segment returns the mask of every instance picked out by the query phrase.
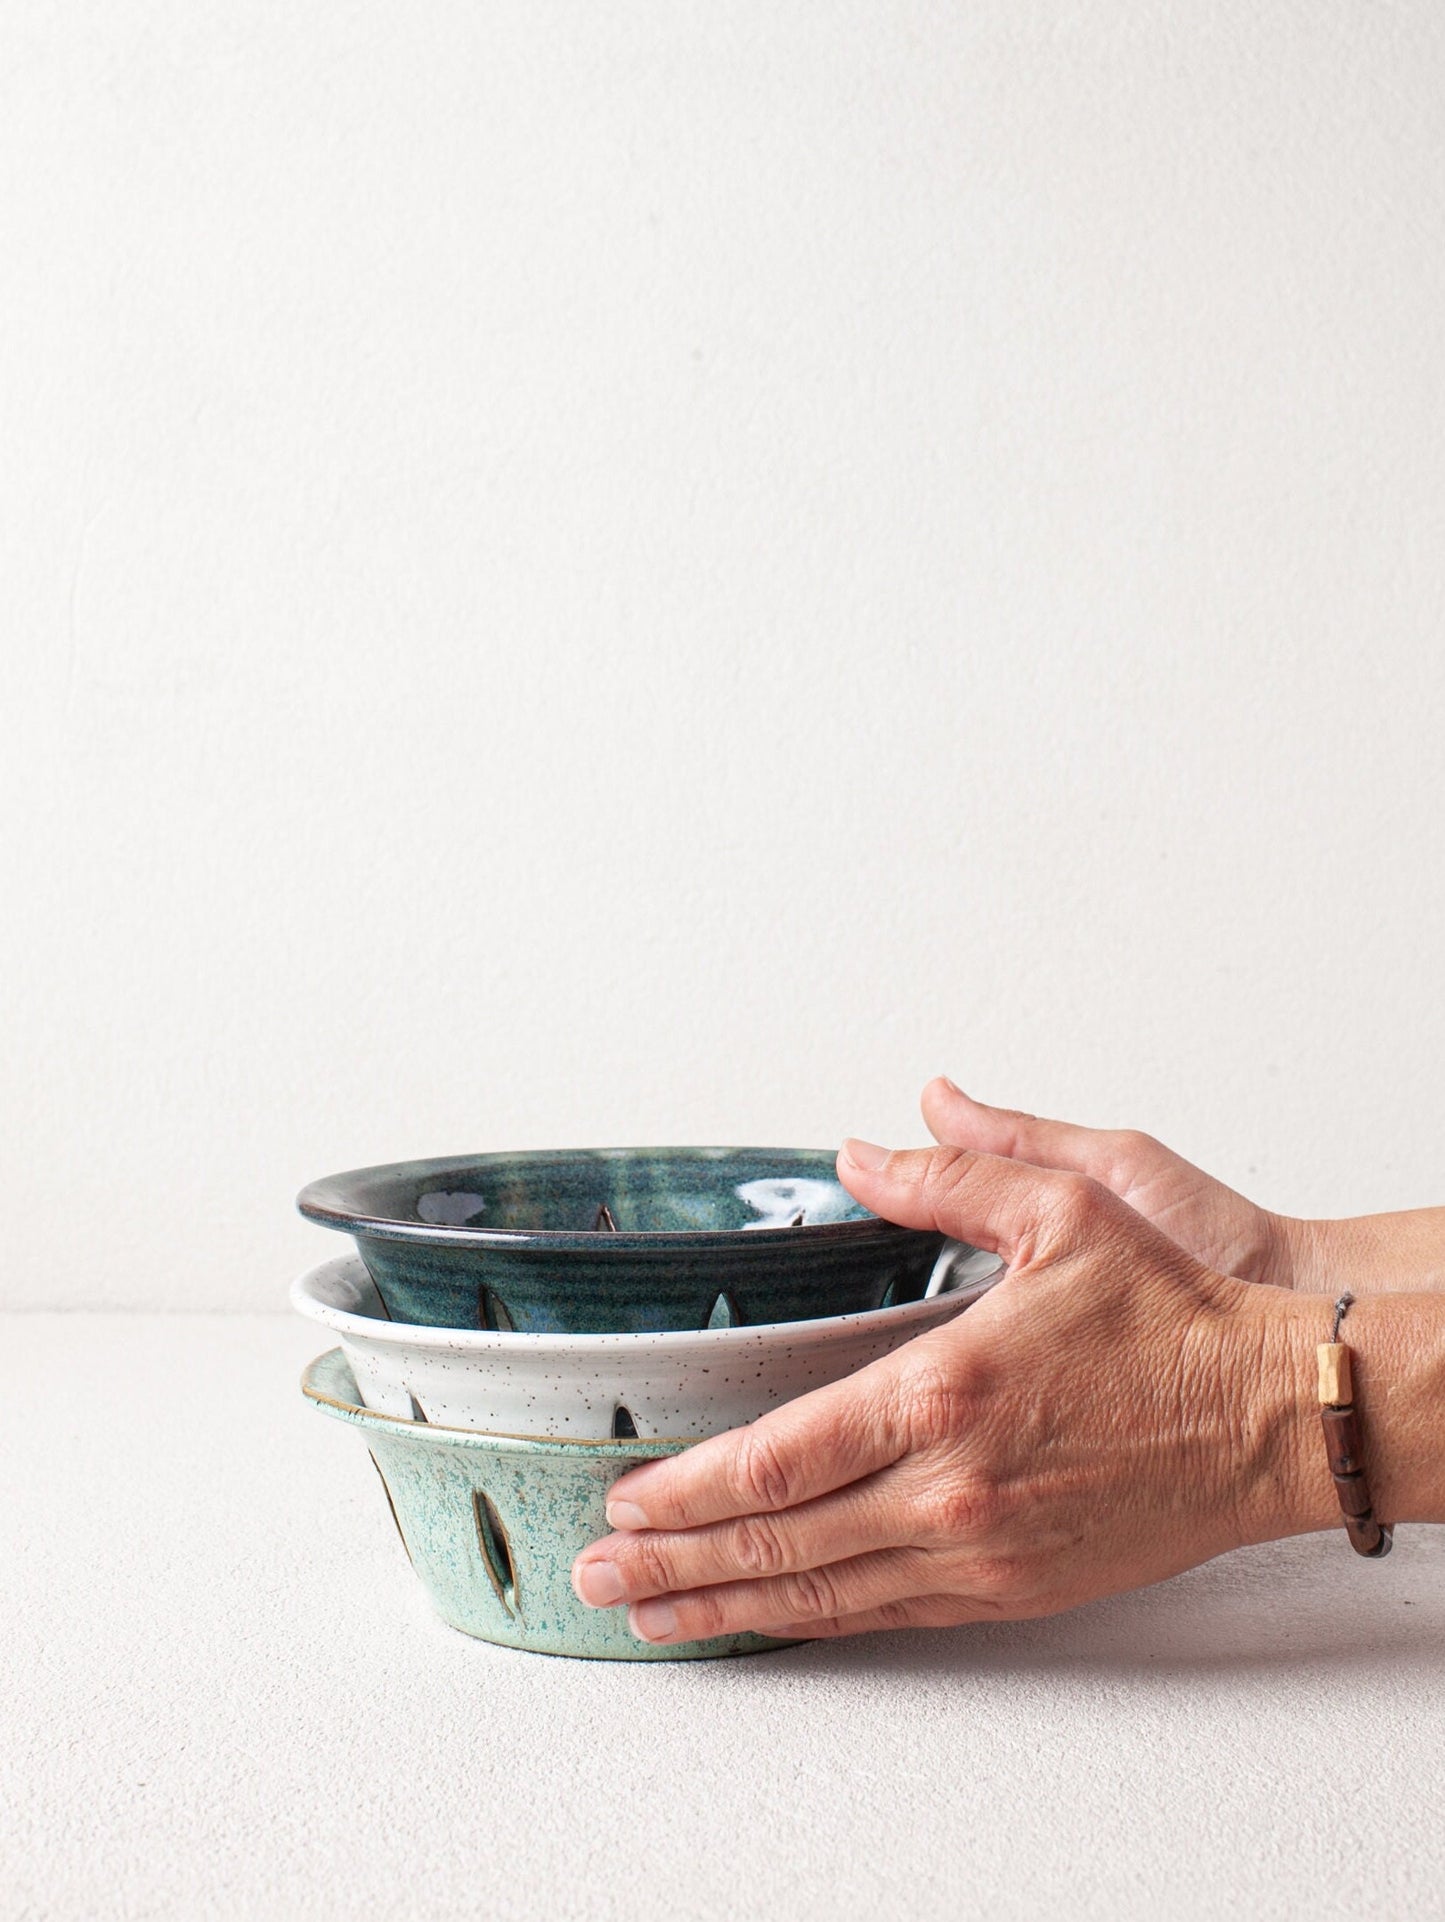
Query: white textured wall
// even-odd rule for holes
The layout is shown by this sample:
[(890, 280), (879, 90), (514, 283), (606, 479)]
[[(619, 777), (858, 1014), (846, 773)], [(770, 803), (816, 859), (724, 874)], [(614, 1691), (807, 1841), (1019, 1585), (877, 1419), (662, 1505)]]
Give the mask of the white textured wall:
[(3, 1289), (7, 1305), (276, 1306), (290, 1271), (331, 1244), (289, 1213), (302, 1180), (354, 1162), (473, 1147), (636, 1140), (910, 1138), (917, 1084), (939, 1067), (991, 1098), (1153, 1129), (1276, 1205), (1334, 1212), (1441, 1199), (1445, 824), (1445, 17), (1433, 0), (1218, 5), (596, 4), (8, 0), (0, 15), (0, 511)]

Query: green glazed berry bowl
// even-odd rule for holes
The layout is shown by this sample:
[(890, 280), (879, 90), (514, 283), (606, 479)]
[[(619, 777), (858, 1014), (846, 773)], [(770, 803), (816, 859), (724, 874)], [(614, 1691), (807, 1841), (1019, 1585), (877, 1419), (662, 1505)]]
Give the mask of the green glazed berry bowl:
[(452, 1157), (361, 1169), (315, 1181), (297, 1199), (307, 1218), (352, 1235), (389, 1317), (412, 1326), (571, 1334), (650, 1333), (784, 1322), (863, 1312), (923, 1298), (944, 1244), (941, 1234), (907, 1229), (872, 1216), (838, 1183), (832, 1151), (758, 1148), (662, 1148), (546, 1151)]
[(739, 1634), (691, 1643), (648, 1645), (630, 1635), (625, 1609), (591, 1609), (579, 1601), (571, 1588), (570, 1569), (580, 1549), (606, 1535), (605, 1495), (615, 1479), (641, 1461), (678, 1453), (687, 1442), (581, 1443), (522, 1439), (430, 1425), (372, 1412), (361, 1406), (356, 1382), (339, 1348), (313, 1360), (302, 1377), (302, 1392), (323, 1412), (360, 1429), (379, 1474), (402, 1545), (435, 1610), (452, 1627), (489, 1642), (546, 1654), (609, 1660), (687, 1660), (760, 1652), (787, 1645), (755, 1634)]

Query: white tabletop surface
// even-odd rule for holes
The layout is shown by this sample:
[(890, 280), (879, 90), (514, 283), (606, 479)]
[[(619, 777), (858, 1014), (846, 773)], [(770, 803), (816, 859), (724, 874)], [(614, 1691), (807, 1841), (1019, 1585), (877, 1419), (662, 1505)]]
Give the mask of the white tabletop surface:
[(287, 1317), (81, 1315), (4, 1318), (0, 1461), (0, 1917), (21, 1919), (464, 1917), (688, 1922), (688, 1918), (1030, 1918), (1436, 1916), (1445, 1905), (1445, 1529), (1405, 1528), (1386, 1564), (1359, 1563), (1337, 1533), (1238, 1554), (1156, 1589), (1041, 1623), (879, 1637), (718, 1663), (631, 1666), (546, 1659), (471, 1642), (432, 1617), (403, 1557), (361, 1440), (306, 1406), (296, 1384), (317, 1332)]

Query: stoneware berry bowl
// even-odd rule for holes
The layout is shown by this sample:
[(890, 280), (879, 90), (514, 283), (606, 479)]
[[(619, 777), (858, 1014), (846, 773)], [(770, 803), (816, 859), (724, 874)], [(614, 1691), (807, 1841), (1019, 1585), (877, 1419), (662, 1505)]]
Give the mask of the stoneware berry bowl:
[(584, 1334), (681, 1331), (719, 1325), (762, 1324), (858, 1312), (922, 1297), (942, 1245), (942, 1236), (882, 1221), (859, 1206), (837, 1180), (832, 1151), (758, 1148), (663, 1148), (526, 1152), (455, 1157), (367, 1168), (314, 1181), (297, 1199), (304, 1216), (352, 1235), (390, 1317), (413, 1326)]
[(548, 1654), (616, 1660), (679, 1660), (752, 1653), (784, 1645), (750, 1633), (672, 1645), (647, 1645), (630, 1635), (624, 1609), (591, 1609), (576, 1600), (569, 1572), (579, 1550), (606, 1534), (605, 1495), (614, 1480), (637, 1463), (680, 1451), (677, 1443), (569, 1443), (510, 1438), (414, 1423), (362, 1408), (354, 1379), (340, 1349), (314, 1360), (303, 1376), (302, 1390), (319, 1409), (360, 1430), (380, 1475), (402, 1544), (437, 1613), (454, 1628), (487, 1641)]
[(555, 1335), (438, 1329), (390, 1322), (366, 1267), (356, 1258), (334, 1259), (299, 1277), (291, 1290), (292, 1305), (340, 1339), (363, 1403), (374, 1411), (434, 1424), (523, 1436), (593, 1440), (620, 1437), (699, 1439), (747, 1423), (794, 1397), (851, 1374), (962, 1311), (1003, 1274), (999, 1257), (949, 1242), (922, 1300), (822, 1319), (648, 1334)]

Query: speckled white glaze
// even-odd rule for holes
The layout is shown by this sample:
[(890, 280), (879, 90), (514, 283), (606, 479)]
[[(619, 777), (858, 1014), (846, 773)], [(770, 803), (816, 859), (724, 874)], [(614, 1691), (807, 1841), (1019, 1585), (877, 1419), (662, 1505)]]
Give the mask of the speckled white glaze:
[[(997, 1256), (953, 1246), (941, 1257), (930, 1293), (924, 1300), (863, 1313), (814, 1320), (655, 1334), (551, 1335), (415, 1327), (389, 1322), (364, 1264), (352, 1257), (328, 1261), (298, 1278), (291, 1290), (292, 1305), (339, 1337), (365, 1406), (384, 1414), (449, 1426), (524, 1437), (599, 1440), (634, 1431), (639, 1438), (699, 1439), (751, 1421), (792, 1398), (845, 1377), (962, 1311), (1000, 1278), (1004, 1266)], [(617, 1425), (623, 1409), (633, 1428)]]

